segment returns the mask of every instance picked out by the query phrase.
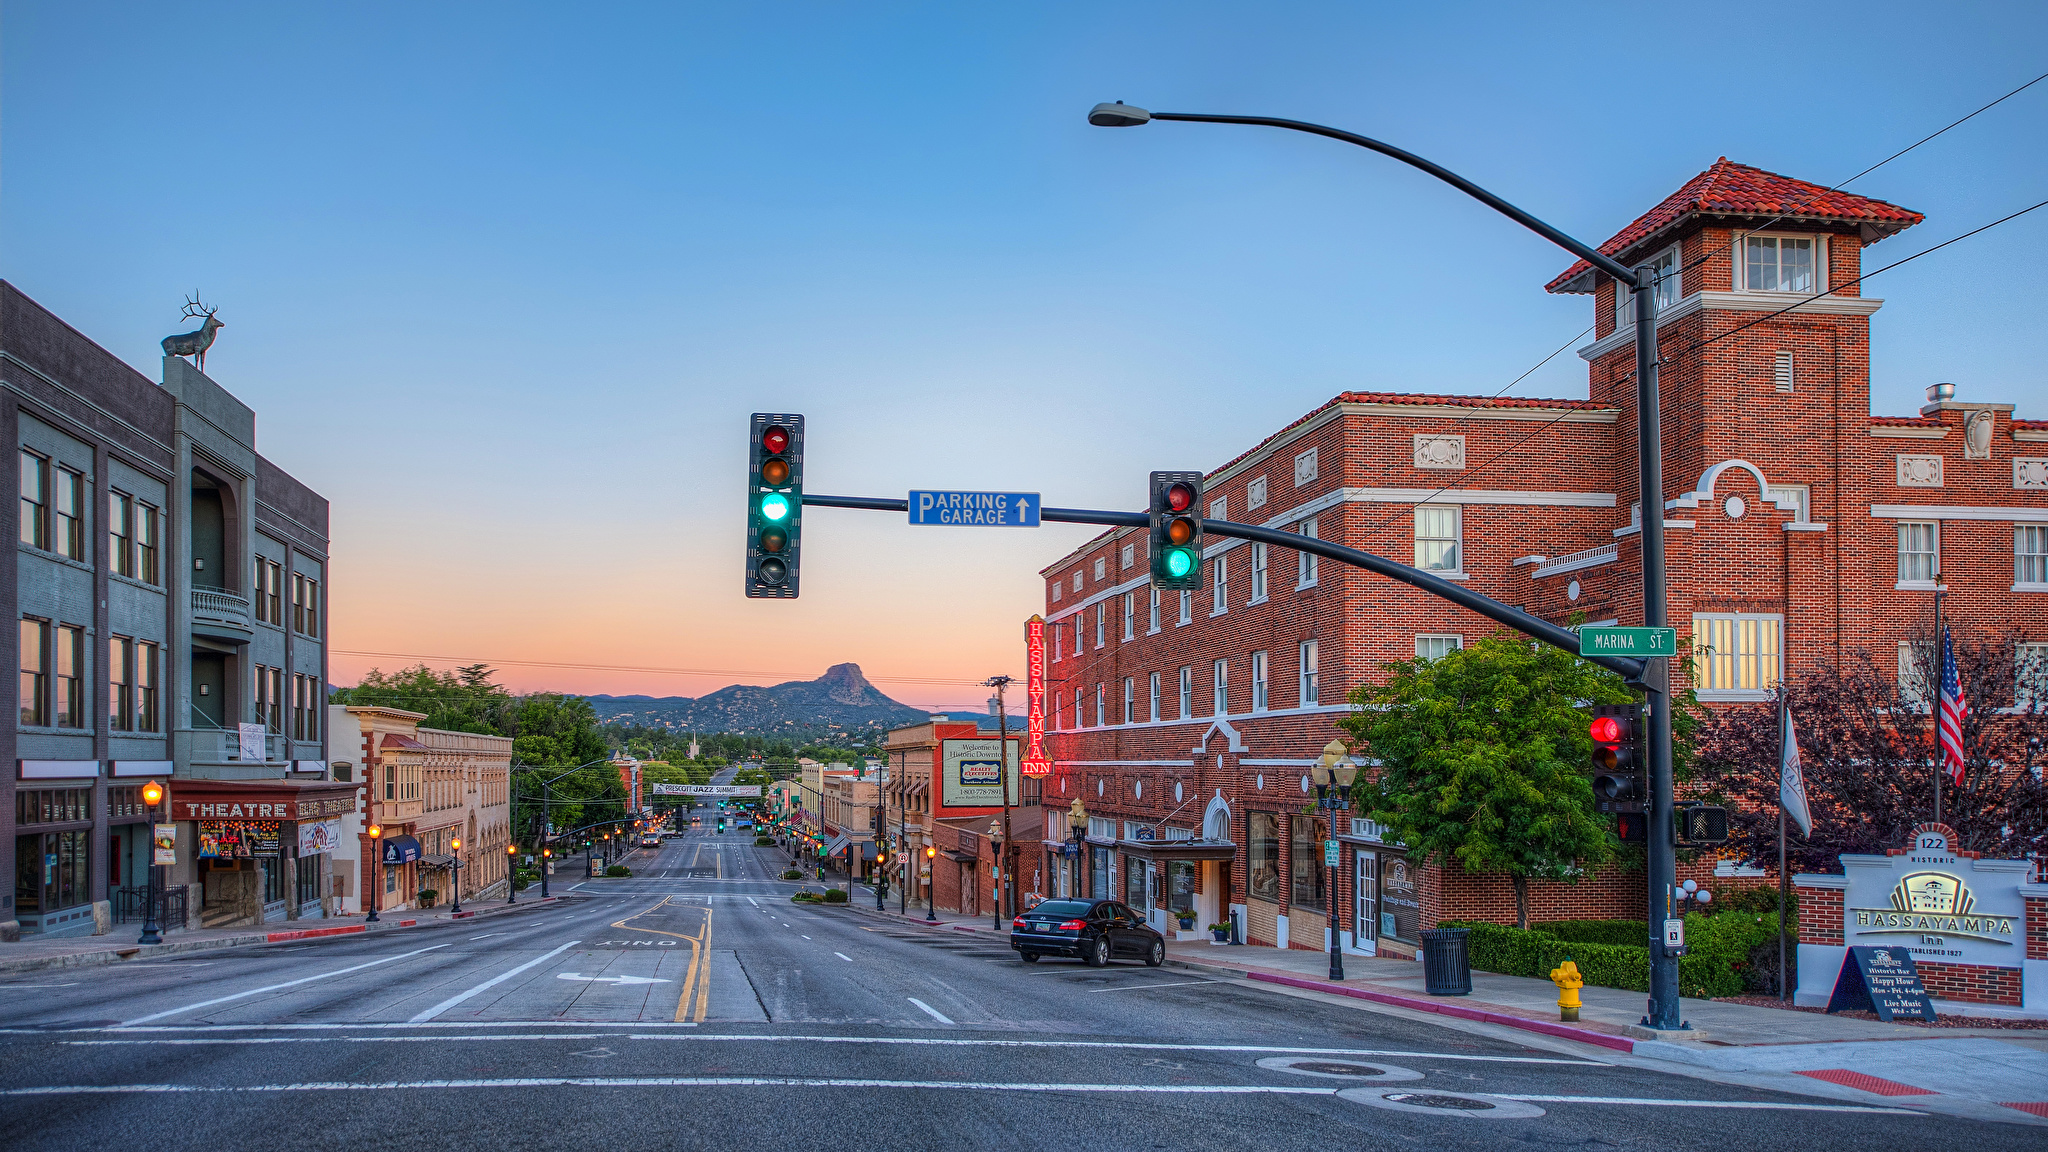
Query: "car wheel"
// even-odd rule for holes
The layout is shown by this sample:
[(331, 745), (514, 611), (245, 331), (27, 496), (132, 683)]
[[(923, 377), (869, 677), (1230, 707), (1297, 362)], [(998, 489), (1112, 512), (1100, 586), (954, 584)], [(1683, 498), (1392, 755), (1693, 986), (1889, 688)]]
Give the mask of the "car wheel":
[(1165, 958), (1165, 953), (1163, 941), (1155, 939), (1151, 944), (1145, 959), (1147, 966), (1158, 967), (1162, 966)]
[(1021, 953), (1021, 959), (1026, 963), (1034, 963), (1038, 962), (1040, 958), (1040, 954), (1035, 952), (1026, 951)]
[(1101, 968), (1107, 966), (1110, 956), (1110, 950), (1109, 943), (1106, 937), (1098, 937), (1084, 951), (1084, 962), (1089, 966)]

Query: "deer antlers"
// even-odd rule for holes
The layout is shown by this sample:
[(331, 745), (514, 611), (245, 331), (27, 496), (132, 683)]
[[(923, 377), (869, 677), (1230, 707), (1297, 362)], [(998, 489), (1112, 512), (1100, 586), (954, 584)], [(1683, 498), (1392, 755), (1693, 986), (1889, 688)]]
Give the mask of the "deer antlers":
[(217, 307), (207, 307), (200, 302), (198, 292), (195, 290), (190, 299), (186, 301), (181, 315), (186, 318), (200, 318), (211, 319), (217, 311)]

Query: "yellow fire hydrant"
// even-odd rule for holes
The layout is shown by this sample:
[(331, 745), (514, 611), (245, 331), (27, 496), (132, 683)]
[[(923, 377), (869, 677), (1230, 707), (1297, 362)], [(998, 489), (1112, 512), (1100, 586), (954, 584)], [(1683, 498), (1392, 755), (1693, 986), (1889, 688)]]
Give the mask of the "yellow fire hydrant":
[(1584, 983), (1573, 961), (1566, 959), (1561, 966), (1550, 973), (1550, 978), (1560, 989), (1558, 1004), (1563, 1022), (1575, 1022), (1579, 1020), (1580, 1001), (1579, 990)]

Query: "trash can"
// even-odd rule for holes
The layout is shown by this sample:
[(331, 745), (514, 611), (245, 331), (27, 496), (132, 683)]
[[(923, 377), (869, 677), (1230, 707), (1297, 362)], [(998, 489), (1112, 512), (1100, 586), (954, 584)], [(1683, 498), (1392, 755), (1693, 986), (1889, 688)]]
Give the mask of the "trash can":
[(1469, 929), (1453, 928), (1427, 930), (1420, 933), (1423, 945), (1426, 987), (1428, 995), (1468, 995), (1472, 989), (1468, 947)]

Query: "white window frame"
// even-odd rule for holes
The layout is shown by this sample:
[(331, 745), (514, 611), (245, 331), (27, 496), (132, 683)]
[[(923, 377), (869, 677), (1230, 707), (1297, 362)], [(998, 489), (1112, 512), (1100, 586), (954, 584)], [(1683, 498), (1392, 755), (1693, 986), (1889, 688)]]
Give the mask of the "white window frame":
[[(1317, 585), (1319, 577), (1319, 557), (1313, 553), (1302, 551), (1297, 553), (1298, 558), (1297, 589)], [(1310, 517), (1300, 522), (1297, 529), (1300, 534), (1311, 539), (1319, 539), (1319, 522), (1317, 517)]]
[[(1900, 705), (1908, 711), (1920, 714), (1931, 714), (1934, 695), (1933, 685), (1922, 671), (1932, 671), (1931, 667), (1925, 668), (1915, 648), (1932, 646), (1902, 640), (1898, 642), (1897, 687)], [(1932, 653), (1928, 652), (1925, 664), (1932, 665)]]
[(1120, 570), (1128, 570), (1134, 566), (1135, 561), (1134, 557), (1135, 551), (1135, 544), (1124, 544), (1120, 551)]
[(1415, 634), (1414, 639), (1414, 648), (1416, 659), (1426, 661), (1439, 659), (1453, 650), (1463, 650), (1463, 638), (1461, 634)]
[(1249, 481), (1247, 485), (1246, 507), (1248, 511), (1257, 509), (1264, 506), (1267, 502), (1268, 494), (1268, 476), (1262, 475)]
[(1097, 557), (1094, 561), (1094, 578), (1098, 583), (1104, 581), (1107, 577), (1107, 564), (1106, 557)]
[(1228, 504), (1227, 497), (1219, 496), (1210, 501), (1207, 515), (1207, 519), (1222, 520), (1228, 520)]
[(1179, 606), (1177, 626), (1183, 626), (1192, 623), (1192, 591), (1183, 589), (1179, 594)]
[[(2023, 642), (2016, 645), (2015, 660), (2014, 711), (2020, 713), (2048, 712), (2048, 643), (2034, 642)], [(2043, 769), (2038, 761), (2035, 769), (2037, 776)]]
[(1085, 689), (1077, 688), (1074, 694), (1074, 726), (1076, 730), (1087, 727), (1085, 707)]
[(1095, 727), (1104, 727), (1106, 720), (1106, 685), (1099, 681), (1096, 689), (1095, 712), (1096, 720)]
[[(1771, 699), (1784, 670), (1783, 616), (1775, 613), (1695, 613), (1692, 618), (1693, 673), (1697, 698), (1702, 701), (1755, 702)], [(1729, 637), (1725, 652), (1717, 642), (1724, 632)]]
[(1123, 724), (1128, 725), (1134, 722), (1135, 690), (1135, 678), (1127, 676), (1123, 680)]
[(1262, 542), (1254, 542), (1250, 545), (1251, 551), (1251, 590), (1247, 605), (1254, 605), (1265, 602), (1268, 598), (1269, 554), (1267, 545)]
[(1053, 662), (1059, 662), (1062, 658), (1063, 641), (1064, 629), (1056, 624), (1050, 630), (1053, 636), (1054, 646), (1051, 658)]
[(1098, 651), (1105, 646), (1106, 627), (1106, 602), (1098, 600), (1095, 605), (1095, 642), (1094, 646)]
[(1299, 644), (1299, 700), (1302, 707), (1320, 706), (1320, 695), (1318, 641), (1306, 639)]
[[(1675, 243), (1646, 260), (1637, 263), (1650, 263), (1666, 275), (1659, 280), (1655, 289), (1658, 315), (1675, 305), (1683, 298), (1682, 273), (1683, 262), (1680, 246)], [(1614, 304), (1616, 329), (1627, 328), (1634, 324), (1633, 285), (1615, 280)]]
[(2048, 592), (2048, 524), (2016, 524), (2014, 526), (2014, 582), (2012, 591)]
[[(1780, 511), (1791, 511), (1792, 523), (1799, 524), (1811, 523), (1810, 492), (1809, 485), (1800, 484), (1796, 485), (1771, 485), (1765, 491), (1765, 495)], [(1782, 506), (1789, 502), (1795, 506), (1788, 510)]]
[(1125, 593), (1122, 599), (1122, 619), (1121, 642), (1129, 642), (1134, 639), (1135, 613), (1135, 591)]
[(1084, 573), (1082, 570), (1077, 568), (1072, 575), (1072, 590), (1077, 594), (1083, 591)]
[[(1736, 233), (1732, 250), (1731, 278), (1736, 291), (1786, 298), (1811, 296), (1828, 293), (1828, 236), (1817, 233), (1770, 231), (1751, 231)], [(1751, 286), (1749, 280), (1748, 244), (1751, 238), (1779, 240), (1811, 241), (1814, 284), (1810, 289), (1799, 290), (1778, 288), (1764, 289)], [(1782, 269), (1781, 258), (1777, 265)]]
[(1161, 696), (1161, 672), (1154, 671), (1149, 674), (1149, 717), (1152, 722), (1158, 722), (1161, 718), (1160, 712)]
[(1294, 457), (1294, 487), (1299, 488), (1314, 483), (1319, 477), (1318, 449), (1312, 448)]
[[(1418, 569), (1440, 575), (1463, 576), (1465, 552), (1463, 541), (1462, 505), (1424, 503), (1416, 505), (1414, 517), (1414, 566)], [(1448, 567), (1427, 567), (1424, 562), (1423, 547), (1425, 539), (1436, 541), (1450, 539), (1452, 548), (1451, 563)], [(1421, 530), (1424, 515), (1448, 511), (1452, 522), (1452, 535), (1448, 537), (1436, 536), (1424, 537)]]
[(1252, 712), (1262, 712), (1267, 710), (1269, 705), (1269, 691), (1270, 659), (1268, 651), (1260, 650), (1251, 654), (1252, 702)]
[(1059, 580), (1055, 580), (1052, 585), (1050, 599), (1056, 603), (1062, 599), (1063, 581)]
[[(1938, 583), (1940, 576), (1941, 548), (1941, 521), (1899, 520), (1897, 524), (1898, 550), (1898, 563), (1896, 589), (1931, 590)], [(1932, 547), (1929, 551), (1915, 550), (1909, 553), (1906, 546), (1909, 529), (1927, 529)], [(1915, 574), (1908, 576), (1907, 557), (1931, 557), (1931, 570), (1925, 578), (1917, 574), (1918, 564), (1914, 564)]]
[(1212, 715), (1219, 717), (1228, 716), (1228, 660), (1218, 659), (1213, 662), (1212, 671)]
[(1189, 719), (1192, 715), (1192, 665), (1184, 665), (1179, 669), (1179, 719)]
[(1150, 587), (1149, 595), (1148, 614), (1149, 627), (1147, 631), (1147, 635), (1158, 634), (1161, 630), (1161, 599), (1160, 590), (1156, 585)]
[(1227, 612), (1229, 579), (1228, 574), (1229, 555), (1226, 553), (1216, 556), (1212, 562), (1212, 606), (1211, 617), (1219, 616)]

